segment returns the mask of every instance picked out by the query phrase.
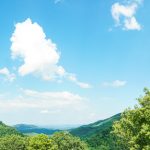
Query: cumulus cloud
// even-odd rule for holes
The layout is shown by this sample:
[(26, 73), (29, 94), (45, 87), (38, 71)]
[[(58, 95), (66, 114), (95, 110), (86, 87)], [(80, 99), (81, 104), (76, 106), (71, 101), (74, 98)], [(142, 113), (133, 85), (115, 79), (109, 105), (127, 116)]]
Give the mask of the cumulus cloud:
[(127, 83), (127, 81), (117, 80), (110, 82), (104, 82), (102, 85), (105, 87), (110, 87), (117, 88), (125, 86)]
[(129, 0), (124, 3), (126, 4), (114, 3), (112, 6), (111, 11), (113, 19), (115, 20), (116, 26), (120, 26), (124, 28), (122, 29), (129, 30), (141, 30), (141, 26), (138, 22), (135, 16), (138, 8), (140, 4), (141, 5), (143, 1), (144, 0)]
[(11, 71), (7, 70), (9, 69), (5, 67), (1, 69), (0, 70), (0, 75), (2, 75), (6, 78), (5, 79), (11, 82), (15, 80), (16, 77), (15, 74), (9, 72)]
[[(31, 19), (28, 19), (23, 22), (15, 24), (15, 30), (11, 38), (12, 45), (11, 46), (11, 54), (13, 59), (17, 59), (20, 58), (23, 62), (23, 64), (19, 67), (18, 71), (21, 76), (26, 76), (24, 75), (32, 74), (36, 76), (40, 76), (42, 79), (47, 80), (56, 80), (56, 79), (64, 77), (68, 79), (69, 78), (68, 74), (63, 67), (59, 65), (60, 55), (58, 51), (57, 46), (51, 39), (47, 39), (45, 34), (42, 28), (39, 24), (35, 23), (32, 23)], [(87, 87), (86, 83), (81, 83), (81, 85), (77, 84), (81, 87)], [(76, 83), (79, 81), (76, 78)]]
[(11, 50), (12, 58), (20, 58), (23, 60), (23, 64), (19, 67), (19, 74), (23, 76), (24, 76), (31, 73), (40, 75), (43, 79), (47, 80), (51, 80), (53, 78), (57, 75), (63, 75), (64, 71), (63, 67), (57, 65), (58, 61), (59, 61), (60, 55), (57, 50), (56, 44), (51, 41), (53, 40), (49, 39), (46, 39), (46, 36), (43, 30), (37, 23), (32, 23), (31, 19), (27, 19), (27, 20), (21, 23), (17, 23), (15, 27), (15, 30), (11, 38), (12, 45), (11, 46)]

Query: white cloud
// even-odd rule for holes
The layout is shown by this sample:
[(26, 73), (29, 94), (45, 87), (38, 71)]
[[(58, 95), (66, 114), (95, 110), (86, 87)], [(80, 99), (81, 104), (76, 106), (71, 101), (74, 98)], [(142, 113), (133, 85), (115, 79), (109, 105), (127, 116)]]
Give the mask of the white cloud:
[[(29, 123), (32, 119), (32, 124), (33, 122), (35, 123), (39, 122), (43, 124), (49, 123), (50, 124), (55, 124), (60, 121), (62, 123), (69, 123), (71, 122), (76, 123), (80, 123), (85, 121), (90, 122), (93, 118), (90, 117), (90, 114), (95, 112), (87, 98), (85, 98), (77, 94), (72, 93), (67, 91), (53, 92), (50, 91), (44, 92), (32, 90), (28, 90), (21, 89), (21, 91), (16, 95), (18, 96), (11, 96), (11, 94), (4, 96), (0, 97), (0, 114), (4, 113), (5, 114), (9, 115), (13, 113), (14, 114), (18, 114), (13, 118), (13, 122), (17, 117), (17, 121), (22, 120), (19, 122), (27, 122)], [(78, 116), (73, 119), (70, 119), (74, 116)], [(23, 118), (21, 117), (25, 114), (26, 114)], [(34, 118), (38, 118), (37, 120)], [(46, 116), (45, 118), (43, 117)]]
[(60, 109), (69, 107), (76, 108), (77, 106), (81, 106), (82, 108), (82, 104), (84, 107), (85, 98), (82, 97), (76, 94), (74, 94), (70, 92), (66, 91), (60, 92), (42, 92), (31, 90), (20, 90), (22, 91), (19, 96), (15, 97), (14, 99), (8, 100), (3, 101), (3, 103), (0, 99), (0, 107), (1, 109), (6, 107), (8, 109), (31, 109), (29, 108), (36, 109), (40, 109), (44, 110), (53, 109)]
[(131, 1), (127, 0), (125, 4), (115, 3), (112, 5), (111, 11), (113, 19), (115, 20), (116, 26), (121, 26), (124, 28), (122, 29), (129, 30), (141, 30), (141, 26), (137, 21), (135, 17), (135, 15), (140, 4), (142, 4), (143, 1), (141, 0), (129, 0)]
[(10, 81), (10, 82), (14, 81), (16, 77), (15, 74), (9, 72), (11, 71), (7, 70), (9, 69), (5, 67), (1, 69), (0, 70), (0, 75), (2, 75), (6, 77), (6, 80)]
[[(23, 64), (19, 67), (18, 71), (21, 76), (32, 74), (36, 76), (40, 76), (43, 80), (56, 80), (63, 77), (68, 79), (68, 74), (63, 67), (59, 65), (60, 54), (55, 43), (53, 43), (51, 39), (47, 39), (45, 34), (42, 28), (39, 24), (35, 23), (32, 23), (31, 19), (28, 19), (23, 22), (15, 24), (15, 30), (11, 38), (12, 45), (11, 46), (11, 54), (13, 59), (21, 58), (23, 62)], [(87, 88), (89, 84), (80, 82), (76, 79), (76, 81), (77, 85), (83, 88)]]
[(140, 30), (141, 28), (141, 27), (138, 23), (134, 17), (131, 18), (126, 20), (125, 21), (125, 28), (129, 30), (134, 30), (135, 29)]
[(89, 89), (87, 88), (91, 88), (91, 85), (87, 84), (89, 83), (77, 82), (77, 86), (78, 85), (82, 88)]
[(54, 114), (52, 115), (57, 114), (58, 114), (62, 111), (58, 109), (59, 110), (41, 110), (40, 113), (43, 114)]
[(125, 86), (127, 83), (127, 81), (115, 80), (116, 81), (108, 82), (104, 82), (102, 85), (105, 87), (110, 87), (117, 88)]
[[(21, 23), (17, 23), (15, 27), (17, 27), (16, 28), (11, 38), (11, 42), (12, 42), (11, 48), (12, 58), (19, 58), (23, 59), (23, 63), (24, 64), (19, 67), (19, 74), (23, 76), (24, 76), (31, 73), (40, 75), (43, 79), (47, 80), (51, 80), (53, 78), (57, 75), (59, 75), (60, 69), (62, 70), (62, 67), (57, 65), (58, 61), (59, 61), (60, 55), (57, 50), (56, 44), (51, 41), (50, 39), (46, 39), (46, 36), (42, 28), (36, 23), (32, 23), (31, 19), (27, 19), (27, 20)], [(61, 73), (62, 76), (62, 71)]]
[(43, 114), (48, 114), (50, 112), (47, 110), (41, 110), (40, 113)]
[(112, 9), (112, 15), (113, 17), (117, 22), (118, 25), (120, 23), (120, 19), (121, 15), (126, 16), (124, 17), (129, 17), (129, 18), (133, 16), (135, 14), (137, 7), (137, 6), (138, 5), (134, 4), (127, 6), (122, 5), (118, 3), (114, 3), (116, 4), (113, 4)]
[(92, 88), (90, 87), (92, 86), (87, 83), (82, 82), (78, 81), (78, 80), (74, 74), (68, 74), (68, 79), (76, 84), (82, 88), (89, 89), (87, 88)]

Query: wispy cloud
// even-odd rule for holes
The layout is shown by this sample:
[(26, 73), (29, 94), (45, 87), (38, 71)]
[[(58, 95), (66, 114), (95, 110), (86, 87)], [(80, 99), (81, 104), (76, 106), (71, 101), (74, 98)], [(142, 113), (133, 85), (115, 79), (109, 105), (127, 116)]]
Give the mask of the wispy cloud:
[(126, 1), (123, 4), (119, 3), (118, 2), (113, 4), (111, 10), (112, 16), (115, 21), (115, 26), (121, 26), (123, 29), (128, 30), (141, 30), (142, 28), (140, 24), (137, 20), (135, 16), (137, 11), (138, 7), (142, 4), (143, 0), (128, 0)]
[(101, 85), (104, 87), (106, 87), (119, 88), (125, 86), (127, 83), (127, 81), (119, 80), (114, 80), (116, 81), (109, 82), (105, 82)]
[(4, 79), (11, 82), (14, 81), (16, 77), (14, 73), (9, 73), (11, 72), (7, 69), (9, 68), (3, 67), (5, 68), (0, 69), (0, 75), (4, 76), (6, 78)]
[[(69, 79), (68, 72), (65, 71), (64, 67), (62, 67), (59, 63), (60, 58), (60, 54), (57, 48), (57, 46), (51, 39), (47, 39), (42, 27), (37, 23), (32, 23), (31, 19), (28, 19), (23, 22), (15, 24), (15, 30), (11, 38), (12, 45), (11, 46), (11, 54), (13, 59), (18, 59), (18, 58), (23, 60), (23, 64), (19, 67), (18, 71), (21, 76), (24, 76), (30, 74), (41, 77), (44, 80), (50, 81), (54, 80), (58, 80), (60, 78), (65, 78)], [(89, 87), (87, 83), (79, 82), (77, 78), (74, 80), (74, 84), (75, 83), (82, 88), (87, 88)]]
[(67, 78), (71, 81), (78, 85), (79, 87), (87, 89), (89, 88), (93, 88), (92, 87), (90, 84), (78, 81), (78, 80), (74, 74), (68, 74), (68, 77)]
[[(94, 113), (94, 111), (92, 107), (87, 98), (84, 97), (74, 93), (67, 91), (42, 91), (44, 92), (26, 89), (22, 89), (18, 92), (17, 96), (12, 95), (14, 96), (9, 95), (9, 97), (4, 95), (0, 98), (0, 113), (3, 112), (10, 114), (13, 112), (20, 113), (28, 112), (30, 115), (29, 117), (33, 118), (35, 117), (33, 113), (34, 112), (36, 112), (36, 116), (37, 114), (40, 116), (38, 116), (41, 121), (44, 119), (42, 115), (49, 115), (48, 120), (50, 124), (51, 118), (51, 117), (55, 117), (57, 116), (56, 120), (61, 119), (64, 123), (64, 115), (66, 120), (68, 117), (67, 121), (69, 121), (71, 117), (76, 115), (78, 116), (75, 120), (75, 122), (79, 119), (81, 122), (86, 120), (87, 121), (91, 120), (96, 116), (92, 115), (92, 116), (90, 115)], [(28, 117), (24, 118), (27, 120)], [(55, 116), (52, 115), (56, 114), (55, 115)]]
[(73, 93), (67, 91), (57, 92), (41, 92), (33, 90), (27, 90), (21, 89), (21, 91), (18, 96), (13, 99), (4, 101), (0, 100), (0, 107), (1, 109), (5, 108), (14, 109), (31, 109), (29, 108), (36, 109), (40, 109), (44, 110), (53, 109), (60, 109), (68, 107), (76, 108), (79, 104), (81, 108), (83, 105), (84, 107), (85, 98), (82, 97), (77, 94), (73, 94)]
[(43, 114), (57, 114), (61, 113), (61, 110), (57, 109), (59, 110), (41, 110), (40, 113)]

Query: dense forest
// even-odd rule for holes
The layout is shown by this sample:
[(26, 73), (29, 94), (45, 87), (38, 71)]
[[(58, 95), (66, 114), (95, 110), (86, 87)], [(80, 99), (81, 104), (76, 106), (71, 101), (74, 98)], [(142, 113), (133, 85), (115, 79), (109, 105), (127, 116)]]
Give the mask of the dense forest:
[(89, 147), (90, 147), (95, 150), (104, 149), (113, 149), (113, 150), (117, 149), (116, 146), (115, 141), (115, 137), (111, 134), (112, 128), (112, 126), (115, 121), (119, 121), (121, 117), (121, 114), (117, 114), (117, 115), (111, 117), (107, 119), (98, 121), (94, 123), (88, 125), (82, 126), (78, 128), (71, 130), (70, 133), (81, 138), (81, 139), (87, 143), (88, 143)]
[(103, 120), (87, 125), (82, 126), (68, 131), (58, 131), (50, 136), (44, 134), (40, 134), (33, 136), (29, 136), (25, 135), (18, 131), (14, 128), (6, 125), (0, 121), (0, 150), (150, 150), (150, 90), (144, 88), (145, 95), (138, 98), (138, 104), (132, 109), (126, 109), (122, 114), (118, 114), (110, 118)]

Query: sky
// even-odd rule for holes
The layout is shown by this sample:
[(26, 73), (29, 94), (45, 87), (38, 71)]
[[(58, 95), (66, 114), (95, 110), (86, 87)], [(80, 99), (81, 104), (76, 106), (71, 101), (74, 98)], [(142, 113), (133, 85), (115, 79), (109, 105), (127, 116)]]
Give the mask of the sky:
[(150, 9), (150, 1), (142, 0), (49, 0), (1, 0), (0, 3), (0, 81), (0, 120), (8, 124), (14, 124), (23, 123), (41, 125), (67, 125), (86, 124), (109, 117), (118, 113), (122, 112), (127, 108), (132, 107), (137, 103), (136, 98), (143, 94), (143, 87), (150, 87), (150, 69), (149, 65), (150, 61), (150, 27), (150, 21), (149, 17)]

